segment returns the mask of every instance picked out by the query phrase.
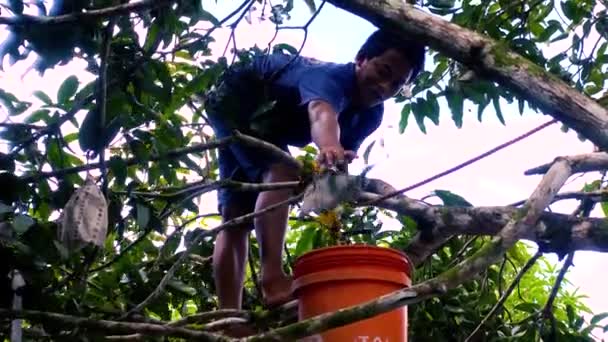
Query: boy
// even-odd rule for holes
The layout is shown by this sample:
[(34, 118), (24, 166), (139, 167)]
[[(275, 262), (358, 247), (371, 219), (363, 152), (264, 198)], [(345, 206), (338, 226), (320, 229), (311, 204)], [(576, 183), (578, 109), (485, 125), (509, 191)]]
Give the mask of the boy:
[[(210, 122), (218, 138), (232, 134), (232, 128), (263, 139), (287, 151), (287, 145), (301, 147), (314, 142), (319, 150), (318, 162), (323, 166), (332, 167), (349, 163), (356, 157), (355, 153), (365, 138), (379, 127), (383, 114), (383, 102), (393, 96), (406, 84), (411, 83), (424, 66), (424, 46), (415, 42), (398, 38), (383, 30), (378, 30), (369, 37), (357, 54), (354, 63), (340, 64), (320, 62), (303, 56), (291, 61), (292, 56), (277, 53), (254, 59), (251, 63), (233, 68), (224, 75), (207, 101), (206, 108)], [(270, 307), (282, 304), (291, 299), (291, 278), (282, 271), (282, 254), (288, 215), (288, 205), (254, 218), (254, 224), (261, 251), (261, 287), (264, 302)], [(227, 228), (217, 236), (213, 257), (214, 279), (221, 309), (241, 309), (243, 279), (248, 252), (248, 226)], [(297, 173), (279, 161), (269, 159), (259, 151), (235, 144), (219, 151), (220, 177), (249, 182), (276, 182), (297, 180)], [(289, 198), (290, 190), (281, 190), (261, 192), (236, 192), (223, 189), (218, 191), (219, 209), (224, 221), (261, 209)], [(276, 101), (270, 110), (260, 113), (259, 109), (267, 101)]]

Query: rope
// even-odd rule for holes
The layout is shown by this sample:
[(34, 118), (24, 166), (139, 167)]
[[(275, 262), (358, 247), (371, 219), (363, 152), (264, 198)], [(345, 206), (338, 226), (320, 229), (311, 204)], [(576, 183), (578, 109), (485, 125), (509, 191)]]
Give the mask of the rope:
[(362, 205), (371, 205), (379, 202), (394, 196), (414, 189), (459, 170), (480, 160), (513, 144), (524, 139), (545, 128), (557, 122), (557, 120), (553, 119), (519, 136), (493, 148), (488, 151), (481, 154), (462, 163), (440, 173), (402, 189), (394, 191), (366, 203)]

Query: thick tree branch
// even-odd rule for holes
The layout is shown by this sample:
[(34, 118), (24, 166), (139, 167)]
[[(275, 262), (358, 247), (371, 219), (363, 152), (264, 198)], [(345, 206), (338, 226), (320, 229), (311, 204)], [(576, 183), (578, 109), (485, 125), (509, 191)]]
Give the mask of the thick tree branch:
[[(509, 219), (518, 214), (518, 208), (506, 206), (486, 207), (429, 207), (422, 209), (409, 205), (414, 201), (401, 196), (382, 201), (376, 205), (379, 207), (392, 210), (400, 214), (415, 217), (421, 215), (439, 218), (433, 224), (432, 228), (433, 241), (425, 242), (416, 237), (405, 250), (413, 263), (417, 266), (454, 235), (496, 235)], [(597, 218), (579, 218), (564, 214), (544, 212), (535, 228), (525, 233), (522, 238), (527, 240), (534, 241), (541, 245), (545, 253), (553, 252), (562, 253), (574, 250), (585, 250), (603, 252), (608, 252), (608, 227), (605, 223), (605, 219)], [(372, 200), (378, 197), (378, 195), (363, 192), (360, 196), (364, 201)]]
[[(429, 241), (421, 239), (419, 233), (405, 250), (414, 265), (418, 265), (455, 235), (496, 235), (519, 210), (513, 206), (481, 207), (454, 207), (432, 206), (406, 197), (402, 195), (377, 202), (381, 195), (393, 192), (394, 188), (380, 180), (370, 179), (365, 187), (363, 192), (359, 194), (358, 203), (378, 202), (377, 206), (409, 216), (416, 220), (421, 229), (431, 230), (433, 239)], [(526, 232), (521, 238), (536, 242), (545, 253), (552, 252), (562, 255), (574, 250), (584, 250), (608, 252), (608, 227), (603, 219), (595, 218), (582, 218), (564, 214), (544, 212), (540, 218), (539, 224), (532, 230)], [(604, 192), (591, 192), (584, 195), (580, 193), (563, 193), (552, 198), (581, 198), (604, 199)], [(559, 157), (556, 162), (565, 162), (569, 165), (573, 165), (573, 171), (582, 164), (581, 160), (587, 160), (585, 156)], [(600, 153), (592, 156), (602, 156), (608, 154)]]
[(169, 3), (176, 0), (143, 0), (141, 1), (133, 2), (99, 9), (91, 10), (85, 12), (55, 16), (41, 16), (23, 15), (11, 17), (0, 17), (0, 25), (20, 26), (33, 25), (54, 25), (66, 23), (72, 23), (78, 21), (88, 21), (95, 20), (137, 12), (153, 9)]
[(394, 0), (328, 0), (334, 5), (368, 20), (377, 26), (390, 28), (406, 37), (419, 40), (445, 55), (458, 61), (477, 73), (510, 89), (540, 108), (543, 112), (552, 116), (578, 132), (604, 150), (608, 148), (608, 111), (594, 100), (577, 91), (555, 76), (521, 56), (509, 50), (504, 43), (499, 43), (485, 36), (427, 13), (402, 1)]
[(106, 334), (120, 334), (137, 332), (143, 335), (158, 336), (172, 336), (190, 339), (195, 339), (199, 341), (230, 341), (230, 339), (210, 333), (197, 331), (189, 329), (158, 324), (133, 322), (121, 322), (105, 320), (99, 320), (68, 315), (57, 313), (44, 312), (31, 310), (15, 311), (4, 309), (0, 309), (0, 317), (11, 318), (19, 318), (42, 323), (55, 323), (67, 328), (81, 328)]

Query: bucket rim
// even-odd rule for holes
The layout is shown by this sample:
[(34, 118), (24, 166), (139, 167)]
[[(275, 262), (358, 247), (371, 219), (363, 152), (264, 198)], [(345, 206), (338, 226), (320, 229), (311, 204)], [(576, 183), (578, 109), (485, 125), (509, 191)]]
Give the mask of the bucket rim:
[(294, 269), (301, 265), (318, 258), (322, 258), (324, 254), (332, 255), (332, 252), (337, 252), (341, 250), (347, 252), (365, 251), (365, 250), (374, 252), (379, 254), (405, 263), (405, 272), (410, 278), (414, 269), (413, 264), (407, 254), (400, 250), (391, 247), (387, 247), (357, 243), (358, 244), (330, 246), (313, 249), (297, 257), (294, 263)]

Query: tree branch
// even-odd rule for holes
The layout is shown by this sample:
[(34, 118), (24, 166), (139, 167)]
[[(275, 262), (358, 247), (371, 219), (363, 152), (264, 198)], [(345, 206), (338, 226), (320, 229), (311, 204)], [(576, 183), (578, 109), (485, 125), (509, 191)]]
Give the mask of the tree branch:
[(66, 23), (72, 23), (78, 21), (88, 21), (101, 19), (109, 17), (116, 16), (153, 9), (169, 3), (176, 0), (143, 0), (141, 1), (128, 3), (99, 9), (91, 10), (85, 12), (69, 14), (57, 16), (41, 16), (23, 15), (11, 17), (0, 17), (0, 25), (18, 26), (35, 25), (54, 25)]
[(197, 331), (183, 328), (151, 323), (127, 322), (121, 322), (106, 320), (99, 320), (56, 313), (36, 311), (32, 310), (14, 311), (0, 308), (0, 317), (11, 318), (18, 318), (45, 323), (52, 323), (61, 324), (63, 327), (85, 329), (106, 334), (120, 334), (137, 332), (144, 335), (157, 336), (172, 336), (191, 339), (196, 339), (202, 341), (230, 341), (230, 339), (210, 333)]
[[(600, 171), (608, 170), (608, 153), (602, 152), (570, 156), (564, 156), (556, 158), (555, 160), (566, 159), (572, 166), (572, 173), (578, 173)], [(555, 161), (527, 170), (523, 173), (526, 175), (545, 174)]]
[[(553, 202), (556, 202), (560, 200), (572, 199), (581, 200), (591, 200), (595, 202), (600, 202), (608, 200), (608, 190), (599, 190), (597, 191), (581, 192), (577, 191), (573, 192), (566, 192), (558, 194), (554, 197)], [(517, 207), (525, 203), (525, 199), (511, 204), (508, 206)]]
[(392, 29), (406, 37), (418, 40), (447, 56), (465, 65), (480, 75), (494, 81), (515, 92), (538, 107), (545, 113), (550, 115), (572, 128), (604, 150), (608, 148), (608, 110), (591, 98), (574, 89), (560, 79), (520, 55), (509, 50), (505, 43), (500, 43), (478, 33), (425, 12), (401, 1), (377, 0), (329, 0), (333, 5), (366, 19), (377, 26)]
[[(256, 138), (235, 131), (235, 135), (223, 138), (207, 143), (196, 144), (188, 147), (175, 149), (161, 155), (152, 155), (148, 161), (156, 161), (164, 159), (171, 159), (188, 154), (201, 152), (209, 149), (223, 147), (232, 143), (242, 143), (249, 146), (259, 148), (263, 151), (268, 153), (273, 156), (278, 158), (287, 164), (293, 167), (301, 167), (301, 163), (289, 155), (289, 154), (277, 147), (269, 143)], [(53, 177), (61, 177), (65, 175), (99, 168), (101, 163), (90, 163), (90, 164), (58, 170), (50, 172), (42, 172), (26, 175), (21, 177), (22, 180), (29, 183), (39, 181), (37, 180)], [(124, 161), (128, 166), (140, 163), (139, 159), (134, 157)], [(104, 165), (108, 165), (109, 161), (105, 160)]]

